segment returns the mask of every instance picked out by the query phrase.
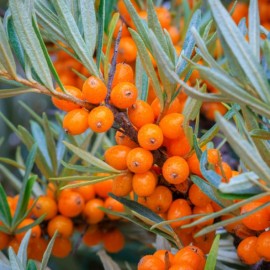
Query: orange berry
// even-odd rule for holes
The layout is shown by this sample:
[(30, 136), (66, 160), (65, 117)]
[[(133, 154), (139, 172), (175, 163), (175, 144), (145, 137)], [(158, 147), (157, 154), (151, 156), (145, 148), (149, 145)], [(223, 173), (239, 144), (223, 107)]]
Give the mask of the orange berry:
[(256, 252), (257, 243), (257, 239), (259, 239), (255, 236), (250, 236), (252, 237), (248, 237), (241, 241), (237, 248), (237, 253), (241, 261), (246, 264), (251, 265), (256, 263), (261, 259), (260, 255)]
[(175, 264), (170, 267), (169, 270), (196, 270), (191, 266), (188, 264), (190, 263), (183, 263), (179, 264)]
[[(107, 180), (100, 182), (94, 184), (93, 186), (95, 190), (95, 192), (99, 197), (103, 198), (107, 198), (109, 193), (112, 192), (113, 182), (113, 181), (114, 180), (110, 179), (108, 180)], [(106, 176), (105, 174), (104, 176)]]
[(152, 255), (158, 258), (166, 265), (172, 265), (174, 256), (170, 251), (161, 249), (162, 250), (158, 250)]
[(132, 190), (132, 177), (133, 177), (131, 173), (125, 173), (127, 174), (120, 175), (116, 177), (113, 179), (112, 192), (114, 195), (122, 197), (123, 196), (127, 196)]
[(72, 235), (73, 231), (73, 223), (71, 219), (67, 217), (60, 215), (58, 215), (49, 221), (47, 229), (48, 234), (51, 238), (57, 230), (59, 236), (64, 238), (68, 238)]
[[(72, 110), (80, 108), (80, 106), (70, 101), (62, 100), (55, 97), (52, 97), (52, 101), (55, 106), (59, 109), (67, 112)], [(64, 87), (70, 95), (79, 99), (82, 99), (82, 94), (81, 90), (73, 86), (68, 85), (64, 85)], [(63, 93), (61, 89), (58, 87), (57, 86), (56, 91)]]
[(98, 223), (104, 218), (105, 214), (99, 207), (104, 207), (104, 201), (100, 199), (92, 199), (87, 202), (83, 210), (83, 215), (85, 218), (87, 223), (90, 224), (96, 224)]
[(60, 196), (58, 202), (58, 209), (61, 214), (67, 217), (73, 217), (77, 216), (83, 211), (84, 207), (84, 200), (82, 196), (77, 192), (67, 190), (62, 194)]
[(28, 259), (36, 260), (37, 261), (41, 262), (44, 254), (48, 245), (48, 241), (43, 238), (39, 238), (37, 239), (30, 239), (30, 240), (28, 244), (27, 253)]
[(85, 245), (90, 247), (94, 246), (98, 244), (102, 241), (103, 237), (103, 233), (101, 231), (98, 227), (97, 225), (91, 225), (87, 230), (85, 234), (84, 235), (82, 240)]
[[(83, 198), (85, 202), (89, 201), (91, 199), (95, 198), (95, 191), (93, 185), (89, 184), (89, 185), (80, 186), (72, 189), (74, 191), (80, 194)], [(84, 182), (83, 180), (81, 181), (79, 180), (74, 183), (82, 183)]]
[(150, 171), (148, 171), (144, 173), (134, 174), (132, 182), (133, 191), (139, 196), (143, 197), (148, 196), (150, 196), (154, 191), (158, 180), (156, 175), (152, 172)]
[(134, 41), (131, 37), (127, 36), (129, 37), (122, 37), (119, 43), (117, 60), (119, 61), (117, 62), (125, 62), (130, 63), (135, 61), (137, 56), (137, 49), (136, 45)]
[(116, 145), (107, 149), (104, 154), (105, 159), (106, 163), (107, 163), (114, 168), (119, 170), (123, 170), (127, 169), (126, 159), (128, 154), (131, 149), (131, 148), (128, 147), (123, 145)]
[[(264, 208), (260, 210), (259, 210), (252, 214), (242, 219), (242, 223), (248, 227), (249, 229), (259, 231), (259, 230), (263, 230), (269, 227), (270, 225), (270, 215), (268, 210), (266, 209), (268, 208)], [(243, 214), (247, 213), (264, 204), (263, 202), (258, 202), (254, 201), (256, 202), (250, 202), (241, 207), (241, 214)]]
[(174, 259), (174, 264), (179, 264), (181, 265), (185, 263), (189, 264), (194, 270), (204, 270), (205, 263), (206, 261), (204, 255), (204, 254), (198, 247), (194, 246), (187, 246), (183, 248), (176, 253)]
[(161, 129), (158, 125), (152, 124), (146, 124), (140, 128), (138, 132), (138, 140), (141, 147), (147, 150), (155, 150), (159, 148), (162, 145), (163, 141), (163, 134)]
[(169, 188), (160, 185), (159, 187), (158, 185), (150, 196), (146, 197), (146, 206), (154, 212), (159, 213), (165, 213), (169, 208), (171, 204), (173, 199), (171, 190)]
[(139, 148), (135, 148), (130, 151), (129, 152), (127, 156), (127, 166), (129, 170), (135, 173), (144, 173), (150, 169), (152, 167), (153, 163), (153, 156), (151, 152), (142, 148), (138, 147)]
[(140, 260), (138, 264), (137, 270), (150, 270), (148, 269), (155, 270), (165, 270), (165, 264), (162, 260), (155, 256), (151, 255), (144, 255)]
[[(39, 238), (41, 235), (41, 229), (39, 225), (35, 225), (35, 226), (31, 228), (31, 237), (34, 238)], [(31, 225), (34, 221), (34, 220), (30, 218), (26, 218), (18, 225), (17, 230), (18, 230), (27, 226)], [(16, 239), (20, 242), (22, 240), (26, 233), (26, 231), (23, 232), (15, 234)]]
[(84, 99), (93, 104), (98, 104), (102, 102), (106, 97), (107, 93), (107, 88), (105, 84), (99, 78), (92, 76), (91, 76), (84, 82), (82, 90), (83, 99)]
[(116, 66), (116, 68), (114, 76), (111, 87), (114, 88), (117, 84), (125, 82), (133, 83), (134, 81), (134, 74), (133, 70), (131, 66), (125, 63), (118, 63)]
[[(195, 206), (193, 209), (193, 214), (206, 214), (204, 215), (210, 214), (214, 212), (214, 210), (211, 204), (209, 202), (207, 205), (203, 206)], [(214, 220), (215, 219), (210, 219), (197, 225), (197, 227), (202, 228), (200, 227), (205, 227), (209, 225), (213, 224)], [(194, 220), (199, 220), (200, 218), (199, 216), (198, 218), (194, 218)]]
[(179, 184), (185, 181), (189, 175), (189, 167), (186, 161), (186, 160), (181, 157), (175, 156), (168, 158), (163, 165), (162, 170), (163, 177), (164, 177), (166, 181), (172, 184)]
[(196, 153), (194, 153), (189, 157), (188, 157), (187, 161), (190, 171), (191, 174), (195, 174), (201, 176), (202, 176), (200, 168), (200, 161), (199, 161), (197, 156)]
[[(122, 17), (123, 16), (129, 23), (131, 19), (131, 18), (129, 13), (123, 0), (119, 0), (117, 4), (117, 6), (118, 10)], [(135, 0), (131, 0), (131, 2), (133, 6), (136, 10), (137, 11), (139, 11), (139, 7), (136, 2)]]
[(120, 145), (124, 145), (129, 147), (132, 148), (138, 147), (138, 145), (133, 141), (125, 134), (122, 132), (118, 130), (115, 135), (115, 139), (117, 144)]
[(128, 115), (129, 119), (133, 125), (137, 128), (140, 128), (146, 124), (148, 124), (153, 123), (155, 118), (152, 108), (147, 102), (140, 100), (136, 100), (136, 101), (133, 105), (128, 108)]
[(196, 184), (192, 184), (189, 190), (188, 196), (189, 194), (189, 200), (196, 206), (205, 206), (211, 202), (211, 200)]
[(222, 104), (218, 102), (204, 102), (201, 108), (202, 113), (204, 114), (206, 118), (212, 121), (215, 121), (215, 112), (219, 112), (222, 115), (224, 115), (227, 111), (226, 107)]
[(180, 32), (176, 26), (171, 26), (168, 28), (168, 32), (170, 36), (173, 43), (173, 44), (177, 44), (180, 38)]
[(112, 89), (111, 93), (110, 98), (111, 103), (116, 107), (121, 109), (125, 109), (129, 107), (133, 104), (134, 104), (136, 100), (138, 95), (138, 91), (135, 85), (129, 82), (123, 82), (118, 84)]
[(77, 135), (81, 134), (87, 130), (89, 126), (88, 125), (88, 118), (89, 112), (84, 109), (75, 109), (73, 110), (68, 112), (65, 116), (63, 120), (63, 128), (65, 131), (67, 133), (71, 135)]
[(124, 236), (120, 230), (116, 229), (113, 230), (105, 233), (103, 237), (104, 249), (110, 253), (116, 253), (123, 249), (125, 244), (125, 240)]
[(208, 149), (207, 152), (207, 156), (208, 162), (214, 165), (217, 165), (219, 161), (219, 158), (221, 158), (220, 155), (219, 150), (215, 149)]
[(49, 182), (47, 186), (46, 195), (47, 196), (53, 199), (57, 198), (56, 197), (56, 193), (57, 189), (56, 191), (56, 186), (53, 182)]
[(255, 251), (256, 249), (257, 254), (265, 260), (268, 261), (270, 261), (270, 256), (269, 252), (270, 248), (270, 231), (266, 231), (262, 233), (261, 233), (258, 238), (257, 241)]
[[(248, 14), (248, 7), (247, 3), (242, 2), (238, 2), (232, 15), (232, 17), (236, 24), (238, 24), (242, 18), (247, 16)], [(229, 6), (229, 11), (231, 8), (233, 3)]]
[(222, 177), (221, 181), (226, 183), (229, 182), (229, 181), (232, 176), (232, 170), (228, 163), (224, 162), (221, 162), (221, 169), (220, 166), (217, 166), (215, 170), (217, 174), (221, 175)]
[(45, 214), (45, 216), (44, 220), (49, 220), (56, 216), (58, 210), (57, 208), (57, 204), (55, 201), (55, 200), (48, 196), (40, 196), (37, 201), (33, 209), (32, 210), (33, 215), (37, 218), (38, 218)]
[(116, 39), (121, 26), (122, 26), (122, 30), (121, 37), (125, 37), (130, 36), (130, 33), (126, 24), (125, 24), (120, 18), (117, 22), (115, 30), (113, 34), (114, 39)]
[(59, 258), (63, 258), (67, 257), (70, 253), (72, 249), (72, 245), (70, 240), (66, 238), (56, 238), (52, 249), (52, 255)]
[[(168, 220), (172, 220), (187, 216), (191, 215), (192, 213), (191, 207), (190, 206), (186, 200), (182, 199), (176, 199), (176, 200), (172, 202), (170, 206), (168, 211), (167, 218)], [(185, 220), (176, 221), (169, 224), (171, 225), (171, 226), (175, 228), (175, 227), (179, 227), (186, 224), (190, 223), (191, 219), (187, 219)]]
[(7, 247), (9, 244), (10, 240), (11, 240), (9, 235), (0, 231), (0, 240), (1, 238), (0, 243), (0, 250), (2, 250), (6, 248), (7, 248)]
[(99, 106), (90, 111), (90, 112), (88, 116), (88, 124), (91, 129), (95, 132), (99, 133), (108, 131), (112, 126), (114, 121), (114, 116), (111, 110), (108, 108), (104, 106)]
[[(118, 201), (110, 197), (109, 197), (105, 200), (104, 205), (104, 207), (110, 210), (117, 212), (124, 212), (125, 208), (124, 210), (124, 205)], [(110, 218), (109, 219), (113, 220), (117, 220), (121, 218), (121, 217), (115, 215), (109, 214), (106, 215)]]
[(168, 143), (167, 150), (169, 155), (176, 156), (180, 156), (182, 157), (187, 155), (191, 150), (191, 146), (189, 142), (187, 137), (185, 136), (182, 137), (177, 139), (170, 140)]
[(171, 15), (169, 11), (169, 10), (164, 7), (159, 7), (155, 8), (156, 10), (157, 16), (162, 28), (164, 28), (168, 29), (170, 27), (171, 21)]
[[(194, 241), (193, 241), (195, 246), (196, 246), (202, 250), (204, 254), (208, 254), (210, 251), (214, 240), (216, 235), (216, 232), (214, 231), (209, 233), (198, 237), (194, 237)], [(197, 228), (193, 231), (193, 235), (194, 235), (202, 228)]]
[(176, 139), (183, 136), (184, 135), (183, 124), (184, 120), (184, 116), (182, 114), (178, 113), (172, 113), (165, 115), (161, 120), (159, 124), (159, 125), (162, 130), (164, 136), (170, 139)]

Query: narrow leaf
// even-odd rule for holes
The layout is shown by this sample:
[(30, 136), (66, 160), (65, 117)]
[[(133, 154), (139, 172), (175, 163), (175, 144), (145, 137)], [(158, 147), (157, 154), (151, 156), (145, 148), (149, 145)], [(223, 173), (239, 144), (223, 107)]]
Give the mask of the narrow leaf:
[(216, 268), (216, 264), (218, 256), (219, 244), (220, 238), (220, 234), (217, 234), (215, 238), (213, 243), (212, 244), (211, 249), (208, 256), (207, 257), (205, 268), (207, 270), (215, 270)]

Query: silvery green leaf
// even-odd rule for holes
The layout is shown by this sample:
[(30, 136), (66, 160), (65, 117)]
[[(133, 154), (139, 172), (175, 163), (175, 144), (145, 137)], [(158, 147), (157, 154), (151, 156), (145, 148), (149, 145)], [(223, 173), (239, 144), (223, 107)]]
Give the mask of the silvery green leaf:
[(258, 6), (258, 0), (250, 0), (249, 7), (249, 39), (250, 45), (254, 55), (258, 62), (260, 61), (260, 18)]
[(0, 20), (0, 60), (1, 64), (8, 72), (14, 78), (18, 77), (17, 76), (16, 71), (16, 65), (13, 56), (7, 37), (1, 18)]
[(253, 172), (245, 172), (247, 173), (243, 173), (231, 178), (229, 183), (221, 183), (219, 186), (219, 190), (223, 193), (244, 194), (257, 194), (263, 191), (262, 190), (256, 183), (259, 179), (259, 177)]
[(207, 257), (205, 268), (205, 269), (210, 270), (215, 270), (217, 259), (218, 261), (218, 254), (219, 248), (220, 234), (217, 234), (215, 237), (214, 241), (211, 247), (211, 249)]
[(5, 98), (16, 96), (21, 94), (32, 93), (37, 92), (37, 90), (35, 89), (24, 87), (17, 87), (19, 88), (2, 89), (0, 91), (0, 99)]
[(93, 55), (95, 48), (96, 45), (97, 29), (96, 15), (95, 12), (94, 0), (80, 0), (79, 3), (82, 22), (83, 32), (83, 36), (86, 46), (89, 50), (91, 56)]
[(0, 261), (0, 269), (3, 270), (12, 270), (10, 265), (9, 265), (5, 263)]
[(31, 230), (32, 229), (28, 230), (24, 237), (23, 238), (23, 239), (20, 245), (17, 256), (19, 260), (22, 264), (23, 267), (26, 268), (27, 260), (27, 249), (28, 245), (31, 235)]
[(67, 40), (80, 59), (84, 65), (89, 71), (91, 74), (99, 78), (100, 74), (94, 61), (92, 57), (87, 49), (84, 41), (82, 37), (74, 19), (65, 1), (66, 0), (57, 0), (59, 1), (54, 1), (53, 4), (55, 8), (58, 15), (59, 21), (59, 23), (64, 33)]
[(238, 25), (238, 28), (241, 32), (243, 36), (246, 36), (248, 29), (247, 31), (246, 19), (245, 17), (241, 19)]
[[(183, 46), (184, 53), (185, 57), (190, 58), (195, 45), (195, 41), (194, 37), (191, 32), (192, 27), (195, 27), (195, 29), (198, 29), (201, 21), (201, 11), (199, 10), (197, 10), (193, 15), (192, 17), (187, 31), (185, 40)], [(176, 71), (179, 76), (185, 68), (187, 64), (186, 60), (180, 55), (178, 67)]]
[(262, 139), (266, 140), (270, 140), (270, 132), (262, 129), (254, 129), (249, 132), (251, 133), (249, 133), (251, 137)]
[(138, 49), (138, 53), (142, 62), (144, 68), (147, 74), (151, 80), (153, 84), (153, 86), (155, 93), (159, 100), (161, 105), (161, 110), (163, 105), (164, 99), (162, 91), (157, 75), (150, 58), (149, 54), (145, 45), (138, 33), (133, 30), (130, 30), (132, 37), (135, 42)]
[(247, 141), (242, 138), (236, 129), (231, 123), (224, 119), (221, 115), (217, 114), (216, 120), (220, 128), (226, 137), (233, 149), (236, 153), (250, 170), (257, 174), (259, 177), (265, 181), (270, 182), (270, 169), (259, 154), (256, 149), (250, 145)]
[(165, 39), (163, 31), (157, 16), (154, 5), (152, 0), (147, 0), (147, 15), (148, 27), (153, 31), (159, 42), (161, 46), (168, 56), (169, 52), (166, 40)]
[(148, 77), (143, 67), (142, 62), (139, 56), (137, 56), (136, 61), (136, 66), (135, 71), (136, 69), (135, 78), (136, 86), (139, 92), (138, 97), (139, 95), (139, 99), (146, 101), (147, 100), (148, 94), (149, 82)]
[(231, 49), (233, 54), (237, 57), (239, 63), (247, 77), (257, 92), (261, 99), (270, 104), (270, 98), (269, 85), (265, 76), (264, 75), (262, 68), (253, 53), (249, 45), (237, 27), (227, 11), (220, 1), (221, 0), (209, 0), (209, 5), (212, 11), (213, 16), (219, 29), (221, 34), (228, 45)]
[(9, 247), (8, 251), (10, 264), (11, 265), (11, 269), (14, 270), (24, 270), (24, 268), (22, 264), (17, 257), (13, 249), (11, 248), (13, 247)]
[(29, 16), (28, 11), (25, 7), (24, 2), (19, 0), (10, 0), (9, 5), (12, 18), (16, 32), (25, 51), (29, 58), (33, 68), (38, 75), (41, 80), (49, 90), (54, 91), (53, 83), (47, 63), (38, 39), (34, 31), (32, 24), (32, 16)]
[(103, 248), (102, 250), (98, 251), (97, 254), (99, 257), (101, 261), (104, 268), (104, 270), (121, 270), (119, 266), (114, 262), (110, 256), (109, 257)]

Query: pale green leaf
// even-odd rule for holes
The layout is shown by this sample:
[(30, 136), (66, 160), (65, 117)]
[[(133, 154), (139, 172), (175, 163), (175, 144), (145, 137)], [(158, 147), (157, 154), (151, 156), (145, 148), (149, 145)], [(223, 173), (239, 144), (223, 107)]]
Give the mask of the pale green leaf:
[(97, 254), (99, 257), (101, 261), (104, 268), (104, 270), (121, 270), (119, 266), (113, 261), (111, 257), (109, 257), (105, 251), (105, 250), (102, 249), (97, 252)]
[(270, 132), (262, 129), (255, 129), (251, 130), (249, 134), (250, 134), (251, 137), (257, 138), (265, 140), (270, 140)]
[(218, 257), (219, 244), (220, 238), (220, 234), (217, 234), (215, 238), (213, 243), (212, 244), (211, 249), (208, 256), (206, 261), (205, 270), (215, 270), (216, 268), (216, 264)]
[(22, 264), (17, 257), (12, 247), (9, 247), (8, 249), (9, 259), (10, 265), (12, 270), (24, 270), (24, 268)]
[(26, 268), (27, 260), (27, 249), (28, 245), (31, 235), (31, 228), (30, 230), (26, 232), (25, 236), (24, 236), (19, 248), (17, 255), (17, 256), (19, 260), (22, 264), (23, 267)]

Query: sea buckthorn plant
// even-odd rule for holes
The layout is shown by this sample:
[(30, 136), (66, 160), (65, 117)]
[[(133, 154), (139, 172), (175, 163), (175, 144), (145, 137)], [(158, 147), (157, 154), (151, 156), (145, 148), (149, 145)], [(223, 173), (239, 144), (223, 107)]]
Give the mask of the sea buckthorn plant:
[(30, 105), (19, 102), (24, 112), (31, 117), (28, 127), (14, 125), (2, 112), (0, 117), (20, 141), (14, 158), (0, 157), (0, 169), (5, 182), (0, 185), (0, 269), (46, 269), (50, 257), (67, 260), (66, 269), (77, 255), (97, 254), (105, 270), (117, 269), (160, 270), (269, 269), (270, 227), (270, 84), (270, 45), (268, 1), (253, 0), (238, 3), (216, 0), (201, 1), (83, 0), (76, 1), (62, 0), (9, 0), (8, 8), (0, 19), (0, 79), (7, 87), (0, 90), (0, 97), (4, 98), (33, 93), (37, 99), (47, 96), (53, 105), (49, 113), (37, 114)]

